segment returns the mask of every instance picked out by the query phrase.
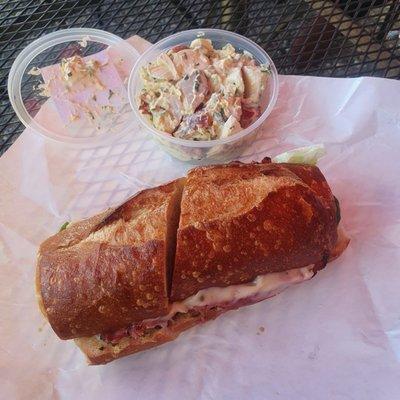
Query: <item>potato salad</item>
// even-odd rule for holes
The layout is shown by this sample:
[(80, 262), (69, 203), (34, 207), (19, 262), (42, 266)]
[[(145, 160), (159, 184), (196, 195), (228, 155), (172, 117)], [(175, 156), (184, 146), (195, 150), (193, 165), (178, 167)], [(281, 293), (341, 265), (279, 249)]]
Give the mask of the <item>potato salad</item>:
[(197, 38), (188, 45), (178, 45), (163, 53), (140, 70), (142, 89), (137, 99), (140, 112), (148, 117), (155, 128), (178, 138), (202, 141), (229, 137), (252, 124), (260, 115), (262, 97), (270, 70), (268, 65), (259, 65), (249, 52), (238, 53), (230, 43), (220, 49), (215, 49), (211, 41), (204, 38)]

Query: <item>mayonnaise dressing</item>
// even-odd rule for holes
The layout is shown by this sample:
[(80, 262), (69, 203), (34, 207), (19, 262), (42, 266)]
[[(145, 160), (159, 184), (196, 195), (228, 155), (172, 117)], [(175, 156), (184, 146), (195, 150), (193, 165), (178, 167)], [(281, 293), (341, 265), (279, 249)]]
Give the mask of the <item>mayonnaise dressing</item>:
[[(257, 299), (257, 301), (264, 299), (281, 292), (290, 286), (310, 279), (314, 274), (313, 269), (315, 265), (310, 265), (305, 267), (281, 272), (270, 273), (258, 276), (251, 282), (245, 284), (233, 285), (225, 287), (211, 287), (200, 291), (182, 301), (172, 303), (169, 313), (165, 316), (157, 319), (158, 320), (166, 321), (170, 319), (177, 313), (186, 313), (195, 307), (216, 306), (228, 303), (234, 303), (244, 299), (251, 298)], [(154, 320), (146, 320), (142, 322), (149, 322)]]

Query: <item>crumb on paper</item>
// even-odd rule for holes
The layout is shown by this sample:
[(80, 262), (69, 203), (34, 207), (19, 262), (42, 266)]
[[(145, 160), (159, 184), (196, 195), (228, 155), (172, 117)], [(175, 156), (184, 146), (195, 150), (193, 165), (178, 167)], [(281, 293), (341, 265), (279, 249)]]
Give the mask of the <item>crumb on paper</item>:
[(71, 114), (69, 118), (70, 122), (73, 122), (79, 119), (79, 115), (75, 114)]
[(83, 37), (81, 41), (78, 41), (78, 44), (82, 47), (84, 48), (87, 47), (87, 43), (89, 39), (90, 41), (90, 37), (86, 35), (86, 36)]
[(265, 331), (265, 328), (262, 326), (261, 325), (258, 329), (257, 335), (259, 335)]
[(41, 75), (41, 72), (39, 68), (37, 67), (32, 67), (27, 73), (28, 75), (32, 75), (36, 76)]
[(318, 345), (314, 346), (314, 347), (313, 351), (308, 354), (308, 359), (313, 360), (317, 359), (319, 355), (320, 349), (319, 345)]
[(43, 332), (44, 329), (47, 324), (47, 321), (43, 321), (42, 325), (38, 327), (38, 332)]

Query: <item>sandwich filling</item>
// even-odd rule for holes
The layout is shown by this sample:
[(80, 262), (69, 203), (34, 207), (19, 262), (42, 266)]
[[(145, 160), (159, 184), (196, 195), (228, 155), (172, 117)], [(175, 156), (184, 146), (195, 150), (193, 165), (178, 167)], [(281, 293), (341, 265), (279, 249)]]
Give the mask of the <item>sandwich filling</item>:
[(261, 301), (273, 296), (281, 292), (292, 285), (306, 281), (314, 276), (314, 265), (309, 265), (302, 268), (293, 269), (286, 271), (266, 274), (258, 276), (251, 282), (245, 284), (233, 285), (225, 287), (213, 287), (201, 290), (195, 294), (182, 301), (172, 303), (168, 314), (161, 317), (143, 320), (142, 322), (130, 325), (129, 327), (113, 332), (99, 335), (100, 339), (109, 344), (116, 345), (121, 339), (129, 337), (138, 339), (152, 331), (167, 328), (169, 324), (179, 315), (191, 313), (195, 315), (205, 315), (211, 309), (219, 308), (225, 311)]

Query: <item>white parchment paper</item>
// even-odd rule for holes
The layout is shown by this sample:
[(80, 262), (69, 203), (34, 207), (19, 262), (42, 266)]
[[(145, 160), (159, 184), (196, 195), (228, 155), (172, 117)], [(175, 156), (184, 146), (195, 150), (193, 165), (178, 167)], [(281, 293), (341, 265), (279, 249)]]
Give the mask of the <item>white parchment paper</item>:
[[(11, 399), (336, 399), (400, 399), (400, 82), (375, 78), (333, 79), (310, 77), (280, 76), (280, 95), (275, 109), (263, 127), (263, 134), (243, 155), (243, 161), (257, 160), (295, 147), (324, 142), (329, 153), (319, 164), (341, 204), (344, 225), (352, 241), (346, 252), (310, 281), (292, 288), (272, 299), (225, 315), (216, 320), (186, 332), (176, 341), (146, 352), (119, 360), (106, 366), (88, 367), (83, 356), (71, 341), (60, 341), (39, 313), (34, 296), (34, 267), (37, 246), (48, 236), (54, 233), (64, 221), (84, 217), (120, 202), (138, 190), (182, 175), (190, 166), (172, 159), (147, 138), (139, 127), (133, 127), (132, 135), (105, 146), (80, 150), (48, 142), (27, 129), (0, 160), (0, 399)], [(140, 50), (146, 45), (142, 40), (134, 38), (130, 41)]]

